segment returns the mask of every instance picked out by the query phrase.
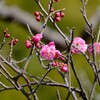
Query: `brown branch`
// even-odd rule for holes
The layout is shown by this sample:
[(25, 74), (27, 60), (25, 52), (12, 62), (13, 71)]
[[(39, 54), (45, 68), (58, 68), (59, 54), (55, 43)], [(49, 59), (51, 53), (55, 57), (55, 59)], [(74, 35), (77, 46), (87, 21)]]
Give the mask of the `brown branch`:
[[(68, 88), (66, 89), (70, 88), (65, 84), (63, 84), (55, 82), (41, 82), (40, 86), (41, 85), (48, 86), (52, 86), (57, 87), (55, 86), (59, 87)], [(16, 88), (14, 86), (10, 86), (10, 87), (5, 88), (7, 89), (3, 88), (0, 88), (0, 92), (7, 90), (11, 90)], [(77, 88), (71, 87), (71, 90), (77, 92), (75, 93), (79, 93), (80, 95), (81, 91)], [(31, 85), (37, 85), (39, 83), (37, 82), (31, 82)], [(21, 87), (26, 87), (27, 85), (28, 84), (25, 84), (21, 85)]]
[[(93, 31), (97, 31), (95, 30), (99, 27), (100, 19), (100, 7), (97, 7), (96, 11), (95, 12), (89, 19), (89, 20), (92, 24), (93, 28)], [(83, 32), (81, 33), (83, 33), (81, 37), (85, 40), (89, 40), (88, 39), (90, 35), (88, 34), (86, 34), (88, 33), (86, 32), (89, 31), (89, 29), (87, 25), (85, 25), (85, 26)], [(84, 31), (85, 29), (88, 31), (86, 31)]]

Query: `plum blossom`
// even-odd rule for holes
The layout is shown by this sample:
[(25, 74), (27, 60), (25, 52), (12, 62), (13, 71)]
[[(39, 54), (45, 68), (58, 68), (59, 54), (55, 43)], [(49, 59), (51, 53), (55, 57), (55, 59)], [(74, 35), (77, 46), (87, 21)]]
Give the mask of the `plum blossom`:
[(34, 42), (35, 44), (39, 42), (42, 38), (42, 34), (36, 34), (36, 35), (32, 37), (33, 44)]
[(26, 48), (28, 48), (28, 49), (32, 47), (32, 45), (30, 41), (28, 40), (26, 40), (25, 43)]
[(55, 58), (57, 58), (61, 57), (61, 54), (59, 50), (55, 50)]
[(85, 53), (87, 49), (87, 45), (83, 39), (79, 37), (75, 37), (77, 38), (74, 38), (72, 45), (71, 52), (76, 54), (81, 53), (79, 52)]
[(54, 58), (55, 54), (55, 47), (54, 46), (44, 45), (41, 50), (40, 53), (41, 56), (47, 60), (52, 60)]
[(47, 60), (54, 60), (52, 59), (56, 58), (60, 57), (61, 54), (60, 51), (56, 50), (55, 43), (54, 42), (50, 42), (48, 45), (44, 45), (40, 51), (40, 55)]
[[(96, 53), (100, 53), (100, 42), (98, 43), (94, 43), (94, 48)], [(92, 50), (93, 50), (92, 44), (88, 46), (88, 50), (90, 54), (92, 54)]]

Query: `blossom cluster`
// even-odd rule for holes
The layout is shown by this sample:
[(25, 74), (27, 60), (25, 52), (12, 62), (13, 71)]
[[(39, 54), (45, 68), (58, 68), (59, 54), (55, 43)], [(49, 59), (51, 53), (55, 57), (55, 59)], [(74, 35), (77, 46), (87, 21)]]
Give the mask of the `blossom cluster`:
[(67, 64), (60, 62), (57, 61), (53, 61), (52, 66), (60, 68), (61, 71), (64, 72), (68, 72), (68, 64)]
[[(16, 39), (12, 38), (12, 39), (9, 43), (9, 45), (13, 45), (13, 46), (17, 44), (19, 41), (20, 40)], [(4, 36), (6, 38), (10, 38), (10, 33), (8, 32), (8, 28), (7, 28), (3, 30)]]
[[(41, 35), (43, 34), (37, 34), (30, 39), (32, 40), (26, 40), (25, 42), (26, 48), (31, 48), (33, 44), (34, 45), (36, 46), (34, 47), (41, 49), (39, 50), (40, 56), (46, 60), (50, 61), (51, 59), (52, 63), (52, 66), (57, 66), (55, 67), (61, 68), (59, 69), (63, 72), (67, 72), (68, 70), (68, 64), (58, 61), (55, 61), (59, 59), (64, 60), (62, 56), (62, 53), (58, 50), (57, 50), (54, 42), (52, 41), (45, 45), (42, 45), (38, 42), (40, 42), (43, 36)], [(76, 37), (75, 39), (74, 37), (71, 47), (71, 53), (74, 54), (84, 53), (85, 54), (87, 50), (91, 55), (93, 50), (93, 49), (92, 45), (90, 45), (86, 44), (86, 43), (82, 38), (78, 37)], [(100, 53), (100, 43), (94, 43), (94, 45), (93, 45), (96, 52), (96, 53)]]
[(39, 45), (39, 41), (42, 39), (42, 35), (40, 34), (35, 34), (37, 35), (33, 36), (31, 40), (26, 40), (25, 43), (26, 48), (28, 48), (28, 49), (32, 47), (33, 42), (37, 48), (38, 47), (41, 45)]
[(88, 47), (88, 51), (91, 55), (93, 51), (93, 49), (94, 47), (94, 51), (97, 53), (100, 53), (100, 42), (98, 43), (95, 42), (93, 45), (91, 43)]
[(88, 54), (92, 54), (93, 50), (94, 47), (94, 51), (97, 53), (100, 53), (100, 43), (98, 42), (96, 43), (95, 41), (93, 45), (91, 43), (90, 45), (86, 44), (86, 43), (82, 38), (78, 37), (77, 37), (75, 38), (74, 39), (72, 45), (71, 52), (77, 54), (81, 53), (85, 53), (87, 51), (90, 53)]
[(35, 45), (36, 49), (38, 46), (40, 50), (40, 56), (46, 60), (51, 61), (49, 60), (53, 61), (52, 64), (52, 66), (56, 66), (57, 67), (58, 66), (62, 72), (67, 72), (68, 70), (68, 65), (64, 63), (59, 62), (55, 62), (52, 60), (62, 59), (62, 55), (60, 51), (56, 49), (55, 43), (52, 41), (45, 45), (40, 45), (40, 43), (39, 43), (43, 36), (41, 35), (43, 34), (37, 34), (30, 39), (32, 40), (26, 40), (25, 43), (26, 48), (28, 48), (28, 49), (32, 47), (32, 45)]
[[(46, 45), (42, 45), (41, 48), (40, 53), (41, 57), (45, 58), (47, 60), (51, 60), (59, 58), (61, 55), (60, 51), (56, 49), (55, 44), (53, 41), (51, 42)], [(35, 34), (37, 35), (33, 36), (31, 40), (26, 40), (25, 43), (26, 48), (31, 48), (32, 47), (32, 43), (33, 45), (34, 43), (37, 48), (37, 45), (40, 41), (42, 38), (42, 34)]]

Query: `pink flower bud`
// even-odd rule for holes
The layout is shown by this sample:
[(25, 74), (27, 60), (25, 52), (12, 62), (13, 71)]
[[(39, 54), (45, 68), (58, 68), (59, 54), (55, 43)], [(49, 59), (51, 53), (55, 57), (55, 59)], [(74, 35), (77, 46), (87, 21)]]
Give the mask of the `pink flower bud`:
[(56, 22), (60, 22), (61, 20), (61, 18), (59, 17), (55, 17)]
[(55, 43), (52, 41), (51, 43), (50, 41), (48, 45), (51, 46), (55, 46)]
[(55, 51), (55, 57), (56, 59), (60, 57), (61, 55), (60, 51), (56, 50)]
[(36, 34), (35, 37), (34, 35), (32, 39), (33, 43), (37, 44), (35, 43), (38, 43), (42, 38), (42, 34)]
[(62, 64), (61, 69), (62, 72), (68, 72), (68, 65), (66, 64)]
[(18, 43), (19, 40), (17, 39), (15, 39), (14, 42)]
[(28, 48), (28, 49), (32, 47), (32, 45), (30, 41), (28, 40), (26, 40), (25, 43), (26, 48)]
[(62, 56), (60, 56), (60, 59), (63, 61), (66, 59)]
[(34, 15), (37, 17), (38, 16), (40, 16), (40, 12), (36, 11), (35, 11)]
[(52, 66), (58, 67), (62, 64), (61, 63), (57, 61), (53, 61), (52, 64)]
[(64, 12), (60, 12), (60, 17), (64, 18), (63, 17), (65, 16)]
[(59, 2), (61, 0), (56, 0), (54, 1)]
[(56, 12), (55, 15), (56, 17), (60, 17), (60, 12)]
[(52, 8), (51, 7), (50, 12), (54, 12), (54, 8)]
[(16, 39), (12, 40), (10, 43), (9, 41), (9, 45), (14, 44), (12, 45), (16, 45), (18, 43), (18, 39)]
[(9, 38), (10, 36), (9, 32), (8, 34), (7, 32), (5, 35), (6, 38)]
[(36, 19), (37, 22), (40, 22), (41, 18), (40, 16), (37, 16)]
[(37, 48), (41, 48), (41, 47), (40, 43), (36, 43), (35, 46)]
[(52, 64), (52, 66), (57, 66), (57, 62), (55, 61), (53, 61)]

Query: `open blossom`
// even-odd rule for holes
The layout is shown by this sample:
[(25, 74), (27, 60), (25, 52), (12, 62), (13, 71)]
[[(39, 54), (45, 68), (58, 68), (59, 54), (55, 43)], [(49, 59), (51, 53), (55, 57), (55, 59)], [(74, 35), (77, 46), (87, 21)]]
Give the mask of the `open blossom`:
[(54, 42), (50, 42), (48, 45), (44, 45), (40, 51), (40, 55), (47, 60), (54, 60), (52, 59), (57, 58), (61, 55), (60, 51), (56, 50), (56, 48)]
[(55, 56), (55, 46), (44, 45), (41, 50), (40, 53), (41, 56), (47, 60), (52, 60)]
[(36, 34), (36, 35), (32, 37), (32, 41), (35, 43), (38, 43), (42, 38), (42, 34)]
[(74, 38), (72, 45), (71, 52), (73, 53), (77, 53), (75, 54), (81, 53), (79, 52), (85, 53), (87, 49), (87, 45), (83, 39), (79, 37), (75, 37), (77, 38)]
[[(94, 43), (94, 49), (96, 53), (100, 53), (100, 42), (98, 43)], [(91, 55), (92, 53), (92, 49), (93, 51), (92, 43), (90, 46), (89, 44), (88, 50)]]

